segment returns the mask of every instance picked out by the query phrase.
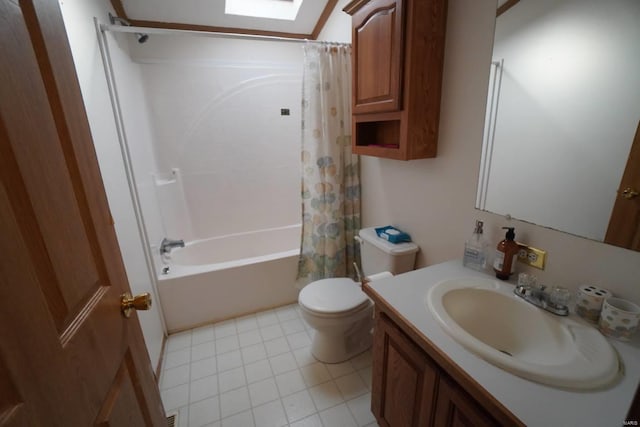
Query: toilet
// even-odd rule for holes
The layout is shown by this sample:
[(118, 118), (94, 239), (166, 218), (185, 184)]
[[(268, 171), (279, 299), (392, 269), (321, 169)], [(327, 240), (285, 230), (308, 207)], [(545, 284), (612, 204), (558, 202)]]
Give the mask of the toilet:
[[(361, 289), (360, 284), (348, 278), (329, 278), (312, 282), (300, 291), (298, 301), (302, 317), (315, 331), (310, 351), (316, 359), (325, 363), (339, 363), (345, 361), (369, 348), (372, 343), (373, 311), (373, 303)], [(416, 254), (420, 248), (413, 242), (394, 244), (378, 237), (374, 227), (360, 230), (357, 240), (361, 246), (362, 273), (373, 280), (409, 271), (414, 268)]]

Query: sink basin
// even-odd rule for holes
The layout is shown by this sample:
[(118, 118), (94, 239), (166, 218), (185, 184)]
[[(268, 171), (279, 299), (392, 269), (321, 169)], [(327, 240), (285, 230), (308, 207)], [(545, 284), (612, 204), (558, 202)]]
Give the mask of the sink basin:
[(455, 340), (467, 349), (495, 366), (527, 379), (552, 386), (574, 389), (590, 389), (604, 387), (617, 379), (620, 371), (616, 352), (606, 339), (593, 327), (570, 318), (553, 315), (532, 305), (513, 294), (513, 285), (495, 280), (479, 278), (461, 278), (443, 281), (431, 288), (426, 297), (426, 304), (443, 329)]

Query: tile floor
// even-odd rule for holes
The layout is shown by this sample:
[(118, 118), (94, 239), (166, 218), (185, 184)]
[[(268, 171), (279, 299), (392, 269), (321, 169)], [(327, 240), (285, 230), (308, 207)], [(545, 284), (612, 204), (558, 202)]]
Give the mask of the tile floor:
[(301, 317), (297, 303), (168, 336), (160, 383), (162, 397), (167, 413), (179, 412), (179, 427), (213, 426), (218, 427), (242, 427), (341, 427), (378, 426), (370, 410), (371, 388), (371, 353), (366, 352), (346, 362), (338, 364), (323, 364), (314, 359), (310, 352), (312, 331)]

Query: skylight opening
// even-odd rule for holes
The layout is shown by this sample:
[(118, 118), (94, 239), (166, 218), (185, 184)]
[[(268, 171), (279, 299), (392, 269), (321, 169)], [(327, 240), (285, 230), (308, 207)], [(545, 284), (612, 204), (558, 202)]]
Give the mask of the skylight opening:
[(295, 20), (303, 0), (225, 0), (225, 14), (262, 18), (294, 21)]

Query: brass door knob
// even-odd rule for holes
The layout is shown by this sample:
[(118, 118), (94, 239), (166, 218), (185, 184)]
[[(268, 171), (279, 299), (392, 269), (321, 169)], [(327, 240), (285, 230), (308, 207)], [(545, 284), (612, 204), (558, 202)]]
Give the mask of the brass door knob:
[(128, 292), (121, 295), (121, 310), (123, 315), (127, 318), (131, 317), (131, 312), (133, 309), (140, 310), (149, 310), (152, 305), (152, 299), (150, 293), (145, 293), (137, 295), (134, 297)]
[(628, 187), (624, 189), (622, 193), (623, 198), (628, 199), (632, 199), (640, 195), (640, 193), (636, 191), (630, 187)]

